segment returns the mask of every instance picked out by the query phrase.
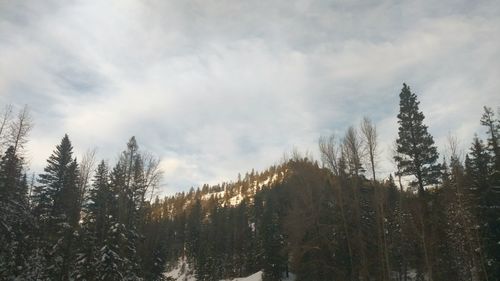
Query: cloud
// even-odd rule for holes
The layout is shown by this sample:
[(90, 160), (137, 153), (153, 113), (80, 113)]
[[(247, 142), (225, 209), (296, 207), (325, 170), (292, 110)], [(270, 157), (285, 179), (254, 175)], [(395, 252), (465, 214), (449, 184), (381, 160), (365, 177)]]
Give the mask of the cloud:
[[(315, 152), (318, 137), (323, 134), (342, 133), (349, 125), (358, 124), (363, 115), (371, 116), (379, 126), (381, 147), (386, 148), (397, 134), (398, 92), (405, 81), (418, 93), (430, 130), (442, 148), (449, 133), (455, 134), (467, 144), (474, 132), (482, 132), (478, 122), (483, 105), (497, 106), (500, 102), (498, 93), (500, 66), (496, 59), (500, 54), (500, 21), (497, 16), (500, 5), (492, 1), (469, 2), (397, 1), (277, 1), (255, 2), (233, 1), (90, 1), (50, 2), (43, 4), (16, 2), (0, 4), (0, 99), (3, 103), (30, 104), (36, 121), (29, 150), (33, 170), (41, 171), (47, 156), (65, 132), (69, 133), (78, 154), (97, 145), (100, 157), (114, 161), (130, 136), (135, 135), (142, 149), (152, 151), (160, 156), (165, 173), (166, 192), (184, 190), (193, 185), (230, 179), (253, 168), (263, 169), (277, 161), (285, 151), (294, 147)], [(381, 160), (380, 173), (388, 174), (392, 168), (385, 148)]]

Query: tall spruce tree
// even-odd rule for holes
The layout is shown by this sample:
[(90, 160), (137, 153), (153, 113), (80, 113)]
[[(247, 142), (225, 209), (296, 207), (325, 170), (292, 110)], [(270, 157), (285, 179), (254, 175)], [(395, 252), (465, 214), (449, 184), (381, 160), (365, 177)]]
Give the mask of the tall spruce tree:
[(489, 165), (491, 157), (487, 152), (483, 141), (476, 136), (475, 136), (472, 143), (469, 154), (466, 155), (465, 164), (466, 172), (468, 176), (469, 182), (468, 190), (473, 199), (476, 206), (484, 205), (484, 202), (479, 202), (481, 199), (481, 194), (485, 194), (488, 190), (489, 186), (489, 181), (490, 167)]
[[(134, 136), (127, 142), (127, 149), (123, 151), (118, 162), (110, 174), (111, 191), (115, 194), (116, 202), (112, 209), (113, 218), (116, 218), (116, 222), (112, 226), (112, 231), (109, 236), (110, 241), (114, 241), (114, 245), (109, 244), (108, 251), (113, 251), (116, 260), (120, 261), (119, 271), (123, 273), (124, 280), (140, 280), (142, 274), (140, 266), (140, 257), (138, 256), (137, 249), (143, 236), (140, 227), (143, 219), (144, 191), (142, 156), (139, 152), (138, 146)], [(116, 250), (112, 248), (117, 246)]]
[(423, 196), (425, 186), (438, 183), (440, 172), (440, 165), (435, 163), (439, 156), (432, 136), (427, 132), (427, 126), (423, 124), (424, 115), (419, 109), (419, 103), (416, 94), (412, 93), (409, 86), (404, 83), (400, 95), (400, 112), (397, 117), (399, 126), (398, 137), (396, 141), (397, 145), (397, 151), (399, 155), (394, 158), (401, 168), (401, 174), (415, 176), (416, 180), (411, 183), (417, 186), (419, 195)]
[(0, 161), (0, 280), (13, 280), (28, 268), (29, 264), (29, 258), (32, 245), (30, 245), (30, 232), (33, 226), (32, 218), (29, 213), (27, 195), (27, 189), (26, 178), (23, 174), (22, 159), (17, 156), (12, 146), (9, 147)]
[(416, 94), (412, 93), (408, 85), (404, 84), (400, 94), (400, 112), (397, 117), (399, 126), (398, 137), (396, 141), (396, 148), (397, 154), (394, 158), (398, 166), (400, 175), (407, 175), (416, 177), (410, 184), (417, 187), (420, 201), (415, 210), (414, 215), (417, 219), (417, 230), (420, 236), (421, 263), (417, 263), (417, 278), (426, 278), (432, 281), (435, 274), (433, 266), (433, 259), (434, 257), (431, 245), (432, 241), (432, 232), (434, 220), (431, 215), (426, 196), (425, 187), (431, 184), (437, 184), (440, 178), (441, 166), (436, 163), (439, 156), (433, 138), (427, 131), (427, 126), (423, 124), (424, 115), (419, 109), (419, 103)]
[[(487, 128), (488, 141), (488, 145), (487, 147), (490, 153), (493, 158), (492, 168), (492, 179), (495, 181), (500, 182), (500, 144), (499, 146), (500, 138), (500, 120), (496, 119), (494, 114), (491, 108), (484, 106), (484, 112), (481, 119), (481, 124)], [(498, 188), (500, 191), (500, 186)]]
[(66, 134), (47, 161), (48, 163), (44, 169), (44, 173), (40, 174), (39, 179), (40, 185), (35, 188), (33, 201), (34, 203), (34, 214), (39, 218), (40, 229), (41, 247), (45, 248), (45, 253), (48, 264), (46, 268), (45, 273), (41, 278), (47, 278), (51, 280), (68, 280), (75, 256), (74, 245), (73, 246), (75, 230), (77, 230), (80, 211), (78, 195), (78, 166), (76, 161), (73, 157), (72, 146), (68, 136)]
[(112, 224), (113, 217), (111, 213), (111, 209), (114, 203), (114, 197), (110, 190), (109, 173), (106, 163), (103, 160), (98, 166), (93, 181), (92, 186), (86, 199), (83, 208), (85, 215), (82, 220), (81, 232), (78, 256), (74, 278), (77, 280), (95, 280), (101, 276), (109, 275), (109, 272), (100, 272), (96, 270), (105, 267), (100, 263), (105, 263), (107, 256), (101, 254), (100, 250), (106, 247), (107, 235)]
[(491, 276), (500, 276), (500, 188), (500, 120), (497, 119), (491, 108), (485, 106), (483, 115), (481, 119), (481, 124), (487, 128), (487, 144), (486, 148), (489, 155), (490, 160), (488, 164), (489, 173), (481, 175), (487, 180), (488, 184), (487, 188), (480, 193), (481, 211), (481, 219), (483, 222), (483, 231), (486, 238), (486, 247), (490, 261), (488, 270)]

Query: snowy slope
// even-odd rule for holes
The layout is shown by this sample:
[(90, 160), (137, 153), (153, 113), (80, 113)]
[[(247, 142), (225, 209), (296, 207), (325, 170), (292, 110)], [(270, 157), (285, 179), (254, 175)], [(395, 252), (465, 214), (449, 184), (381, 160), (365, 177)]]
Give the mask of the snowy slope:
[(226, 199), (220, 204), (223, 206), (235, 206), (239, 205), (244, 198), (252, 198), (261, 188), (266, 187), (272, 186), (282, 182), (285, 177), (288, 170), (286, 169), (273, 174), (269, 174), (265, 179), (259, 181), (257, 180), (252, 180), (248, 189), (245, 194), (238, 192), (230, 197), (226, 196), (233, 190), (242, 190), (242, 183), (236, 183), (230, 187), (231, 191), (230, 190), (226, 190), (215, 192), (211, 192), (207, 193), (202, 196), (202, 200), (208, 200), (212, 197), (216, 199)]

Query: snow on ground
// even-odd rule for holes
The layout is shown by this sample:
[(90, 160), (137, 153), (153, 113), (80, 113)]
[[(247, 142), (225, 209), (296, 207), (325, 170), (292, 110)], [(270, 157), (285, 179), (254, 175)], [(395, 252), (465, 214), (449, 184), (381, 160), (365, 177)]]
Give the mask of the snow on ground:
[(229, 199), (229, 205), (232, 206), (236, 206), (240, 204), (244, 197), (240, 194), (237, 195)]
[[(164, 273), (164, 275), (168, 280), (177, 281), (197, 281), (194, 276), (194, 272), (186, 261), (185, 259), (180, 259), (177, 265), (172, 269), (168, 272)], [(220, 281), (262, 281), (262, 276), (263, 272), (260, 271), (246, 277), (222, 280)], [(294, 281), (295, 277), (292, 273), (288, 278), (284, 278), (283, 281)]]
[[(261, 281), (262, 279), (262, 271), (260, 271), (256, 273), (251, 275), (251, 276), (241, 278), (237, 278), (231, 280), (233, 281)], [(225, 281), (228, 281), (232, 279), (228, 279)]]
[[(279, 182), (280, 178), (283, 179), (288, 170), (286, 170), (281, 172), (270, 175), (264, 180), (259, 182), (260, 181), (255, 180), (252, 182), (248, 192), (251, 198), (257, 191), (257, 189), (267, 186), (275, 184)], [(239, 193), (229, 198), (228, 202), (223, 202), (222, 205), (225, 206), (226, 204), (230, 206), (238, 206), (245, 197), (244, 194)], [(220, 199), (225, 198), (227, 190), (223, 190), (223, 191), (207, 193), (200, 198), (203, 200), (209, 200), (212, 196), (216, 199)], [(236, 189), (241, 191), (242, 186), (240, 185)]]
[(209, 200), (212, 196), (217, 199), (220, 198), (224, 198), (225, 194), (226, 191), (222, 191), (218, 192), (208, 193), (204, 195), (203, 195), (201, 199), (204, 201), (205, 201)]
[[(263, 272), (261, 271), (258, 272), (253, 274), (247, 277), (237, 278), (233, 279), (221, 280), (222, 281), (262, 281), (262, 276)], [(290, 273), (288, 278), (283, 278), (282, 281), (293, 281), (295, 280), (295, 276), (294, 275)]]
[(185, 258), (181, 258), (175, 267), (173, 268), (168, 272), (164, 273), (164, 276), (168, 279), (166, 280), (185, 281), (196, 281), (196, 279), (194, 276), (194, 272), (190, 267)]

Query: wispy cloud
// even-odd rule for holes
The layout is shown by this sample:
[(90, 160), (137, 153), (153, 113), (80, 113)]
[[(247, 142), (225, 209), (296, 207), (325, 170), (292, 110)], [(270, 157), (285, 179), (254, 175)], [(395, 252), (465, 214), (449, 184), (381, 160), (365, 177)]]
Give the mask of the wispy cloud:
[[(234, 178), (236, 174), (254, 168), (261, 169), (276, 162), (284, 151), (296, 147), (316, 152), (316, 141), (320, 134), (340, 133), (351, 124), (357, 124), (363, 115), (371, 116), (379, 125), (382, 147), (386, 147), (396, 135), (395, 115), (398, 109), (398, 95), (402, 82), (407, 82), (419, 94), (429, 127), (442, 147), (449, 132), (467, 141), (480, 130), (478, 121), (483, 105), (499, 106), (500, 70), (500, 38), (499, 4), (494, 1), (410, 1), (293, 1), (238, 2), (232, 1), (129, 1), (125, 1), (5, 2), (0, 3), (0, 98), (3, 103), (30, 104), (36, 121), (29, 150), (33, 169), (38, 171), (64, 132), (68, 132), (79, 152), (97, 145), (100, 157), (113, 160), (130, 136), (135, 135), (144, 149), (153, 151), (163, 158), (162, 166), (166, 173), (167, 192), (185, 189), (192, 185)], [(382, 156), (381, 172), (388, 173), (391, 168), (386, 156)]]

